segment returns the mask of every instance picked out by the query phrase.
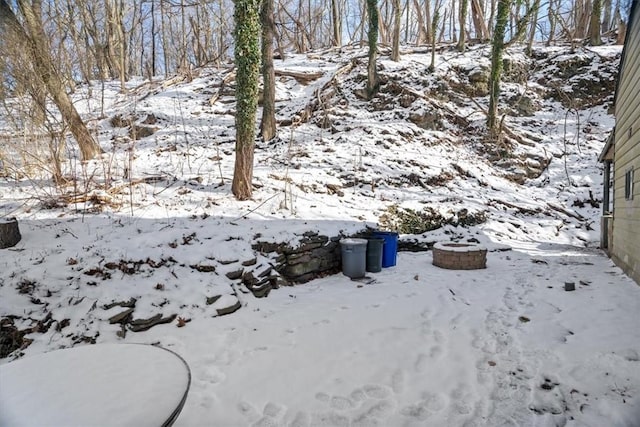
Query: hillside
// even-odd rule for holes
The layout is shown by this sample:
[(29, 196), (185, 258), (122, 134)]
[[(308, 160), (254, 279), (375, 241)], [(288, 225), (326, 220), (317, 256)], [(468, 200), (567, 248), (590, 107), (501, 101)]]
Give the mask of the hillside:
[[(437, 51), (435, 72), (429, 74), (430, 51), (406, 48), (397, 64), (382, 52), (379, 60), (380, 92), (371, 102), (359, 96), (365, 85), (366, 50), (349, 47), (276, 60), (278, 137), (256, 145), (253, 200), (238, 203), (230, 193), (234, 159), (234, 79), (232, 67), (195, 69), (191, 76), (130, 82), (127, 93), (119, 93), (117, 81), (79, 88), (73, 96), (106, 152), (100, 159), (82, 164), (71, 141), (64, 147), (63, 183), (53, 184), (50, 171), (25, 154), (25, 147), (41, 150), (47, 139), (24, 140), (24, 130), (5, 114), (2, 121), (4, 176), (0, 178), (0, 217), (17, 216), (24, 239), (14, 248), (0, 252), (0, 357), (5, 362), (21, 356), (84, 343), (120, 341), (158, 343), (183, 353), (195, 373), (194, 389), (183, 415), (185, 425), (201, 423), (205, 416), (227, 425), (285, 425), (388, 425), (420, 423), (433, 415), (433, 425), (487, 425), (473, 419), (524, 425), (534, 416), (550, 425), (571, 425), (573, 418), (598, 423), (620, 410), (619, 425), (632, 425), (632, 411), (637, 409), (638, 375), (629, 373), (638, 353), (624, 333), (632, 334), (632, 315), (640, 306), (640, 292), (598, 251), (603, 171), (596, 159), (613, 126), (612, 106), (621, 47), (589, 48), (537, 47), (530, 58), (519, 47), (507, 50), (501, 100), (503, 131), (500, 141), (486, 141), (484, 132), (490, 47), (478, 45), (461, 54), (446, 45)], [(362, 343), (362, 356), (353, 356), (358, 363), (381, 351), (383, 363), (396, 363), (388, 352), (373, 347), (395, 339), (390, 327), (419, 328), (412, 318), (422, 311), (422, 336), (410, 336), (400, 344), (412, 347), (415, 340), (435, 340), (438, 354), (463, 318), (452, 353), (486, 352), (449, 363), (438, 392), (422, 390), (405, 371), (389, 369), (393, 400), (387, 389), (373, 389), (363, 377), (380, 373), (378, 365), (338, 376), (330, 387), (346, 388), (361, 380), (361, 395), (340, 400), (324, 389), (292, 402), (286, 386), (276, 386), (273, 396), (260, 403), (247, 383), (271, 384), (280, 374), (253, 370), (249, 360), (255, 355), (264, 370), (280, 356), (303, 372), (298, 388), (324, 381), (282, 348), (263, 360), (260, 349), (306, 343), (305, 357), (332, 360), (326, 349), (315, 348), (313, 337), (330, 342), (341, 330), (326, 325), (333, 320), (379, 328), (386, 339), (350, 337)], [(339, 287), (342, 274), (290, 288), (282, 277), (269, 285), (265, 299), (242, 278), (243, 273), (274, 274), (280, 257), (268, 245), (296, 247), (318, 237), (334, 238), (360, 232), (369, 227), (399, 231), (402, 249), (425, 252), (438, 240), (480, 242), (490, 249), (489, 268), (476, 276), (435, 271), (429, 253), (401, 254), (398, 268), (381, 272), (370, 287), (346, 281), (349, 291)], [(608, 300), (617, 304), (607, 329), (585, 329), (586, 349), (605, 358), (609, 351), (597, 345), (620, 346), (620, 360), (567, 361), (565, 350), (543, 349), (581, 329), (592, 314), (578, 312), (582, 304), (595, 304), (592, 310), (606, 310)], [(607, 365), (627, 391), (612, 397), (607, 384), (580, 383), (607, 404), (596, 404), (585, 395), (572, 402), (574, 385), (551, 397), (532, 390), (536, 381), (583, 380), (589, 368), (603, 373)], [(596, 299), (572, 300), (563, 294), (547, 299), (547, 286), (536, 286), (534, 276), (556, 287), (565, 280), (582, 281), (581, 294), (611, 279), (619, 293), (604, 285)], [(497, 363), (502, 375), (524, 364), (531, 368), (516, 381), (517, 396), (498, 395), (505, 378), (486, 370)], [(515, 313), (528, 319), (554, 318), (526, 340), (520, 336), (522, 324), (510, 322)], [(357, 309), (344, 319), (339, 307), (356, 307), (360, 299), (365, 306), (387, 305), (390, 325), (383, 325), (373, 312)], [(437, 366), (421, 351), (410, 356), (418, 375), (436, 374)], [(392, 287), (424, 280), (429, 286), (412, 292)], [(576, 316), (555, 321), (554, 303)], [(248, 337), (246, 330), (263, 330), (263, 324), (276, 328), (260, 337)], [(319, 404), (329, 405), (333, 412), (313, 416)], [(412, 295), (432, 302), (426, 309), (411, 301)], [(200, 340), (205, 336), (215, 344), (215, 356)], [(247, 381), (229, 385), (225, 380), (237, 374)], [(401, 293), (407, 307), (389, 305)], [(468, 286), (486, 285), (486, 294)], [(507, 410), (496, 408), (511, 397)], [(221, 383), (229, 395), (216, 394)], [(528, 299), (547, 301), (535, 306)], [(453, 311), (435, 310), (435, 304)]]

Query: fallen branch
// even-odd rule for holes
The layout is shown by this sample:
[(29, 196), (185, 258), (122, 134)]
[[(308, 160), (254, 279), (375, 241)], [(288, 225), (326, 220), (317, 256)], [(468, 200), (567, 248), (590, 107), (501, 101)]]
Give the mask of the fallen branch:
[(324, 75), (324, 72), (320, 71), (316, 72), (298, 72), (287, 70), (277, 70), (276, 68), (275, 73), (276, 76), (282, 76), (291, 77), (295, 79), (299, 83), (303, 84), (307, 84), (313, 81), (318, 79)]
[(497, 199), (491, 199), (488, 203), (498, 204), (506, 206), (506, 207), (514, 209), (521, 213), (529, 215), (533, 215), (540, 214), (543, 210), (540, 208), (532, 209), (519, 206), (509, 202)]
[(587, 219), (583, 217), (583, 216), (576, 212), (562, 207), (553, 203), (549, 202), (547, 202), (547, 206), (551, 209), (558, 212), (562, 213), (572, 218), (576, 219), (580, 221), (584, 221)]

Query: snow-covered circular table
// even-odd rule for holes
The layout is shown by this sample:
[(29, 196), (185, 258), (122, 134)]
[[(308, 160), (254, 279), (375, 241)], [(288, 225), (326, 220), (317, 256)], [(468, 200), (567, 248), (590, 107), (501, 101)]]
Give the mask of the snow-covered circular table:
[(190, 371), (184, 360), (173, 352), (155, 346), (135, 344), (97, 344), (54, 351), (0, 365), (0, 426), (171, 426), (184, 405), (190, 384)]

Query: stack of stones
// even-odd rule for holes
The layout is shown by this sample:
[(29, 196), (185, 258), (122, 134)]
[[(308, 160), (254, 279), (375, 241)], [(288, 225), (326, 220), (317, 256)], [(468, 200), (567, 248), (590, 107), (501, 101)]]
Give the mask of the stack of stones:
[(257, 242), (252, 248), (265, 254), (274, 252), (278, 254), (275, 269), (282, 278), (292, 283), (304, 283), (319, 277), (337, 273), (341, 270), (341, 257), (339, 241), (342, 236), (329, 237), (313, 232), (306, 232), (296, 247), (281, 243)]

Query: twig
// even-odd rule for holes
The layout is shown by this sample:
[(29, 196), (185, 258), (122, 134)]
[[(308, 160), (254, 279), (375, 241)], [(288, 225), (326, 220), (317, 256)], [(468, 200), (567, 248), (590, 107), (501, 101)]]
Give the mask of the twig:
[(265, 200), (256, 207), (255, 208), (248, 211), (242, 215), (230, 221), (232, 222), (245, 218), (247, 215), (254, 212), (269, 201), (277, 196), (278, 196), (279, 193), (277, 193)]

